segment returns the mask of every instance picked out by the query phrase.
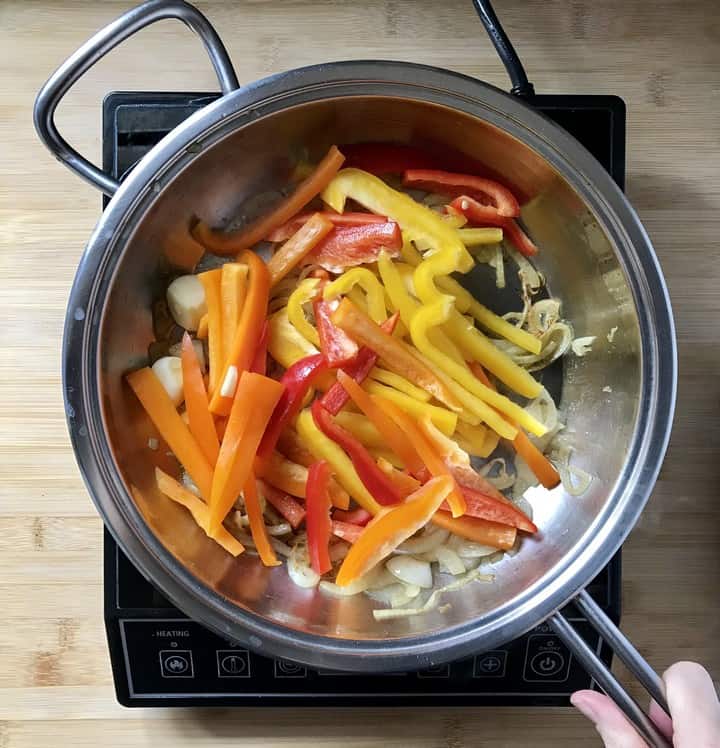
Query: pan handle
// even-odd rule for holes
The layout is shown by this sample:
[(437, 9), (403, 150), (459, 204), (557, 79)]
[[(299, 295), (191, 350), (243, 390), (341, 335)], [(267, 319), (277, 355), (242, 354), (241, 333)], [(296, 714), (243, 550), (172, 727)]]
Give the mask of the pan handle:
[[(547, 621), (601, 688), (620, 708), (633, 724), (640, 735), (654, 748), (671, 748), (672, 744), (658, 729), (638, 704), (627, 692), (611, 671), (571, 625), (563, 613), (558, 611)], [(627, 638), (602, 610), (584, 589), (573, 601), (587, 620), (644, 687), (661, 708), (669, 715), (669, 711), (661, 679)]]
[(55, 110), (67, 91), (97, 62), (120, 43), (145, 27), (160, 20), (173, 19), (182, 21), (200, 37), (214, 67), (222, 92), (228, 94), (240, 86), (227, 52), (219, 36), (204, 15), (184, 0), (150, 0), (127, 12), (98, 32), (65, 61), (46, 82), (37, 96), (34, 108), (34, 124), (40, 138), (55, 157), (85, 180), (111, 197), (120, 186), (118, 181), (97, 167), (71, 147), (58, 131), (54, 121)]

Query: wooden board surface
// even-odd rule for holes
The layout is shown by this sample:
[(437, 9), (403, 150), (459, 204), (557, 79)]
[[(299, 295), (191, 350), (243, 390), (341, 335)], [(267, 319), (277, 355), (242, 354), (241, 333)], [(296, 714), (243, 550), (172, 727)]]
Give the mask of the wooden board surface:
[[(0, 276), (6, 280), (0, 298), (0, 708), (0, 747), (7, 748), (54, 745), (107, 746), (364, 746), (572, 746), (597, 740), (591, 726), (568, 710), (292, 711), (123, 710), (114, 700), (101, 616), (101, 527), (77, 471), (66, 433), (60, 383), (60, 344), (65, 303), (78, 259), (100, 211), (100, 196), (52, 160), (31, 129), (32, 99), (47, 75), (94, 32), (128, 7), (123, 1), (102, 3), (2, 0), (0, 12)], [(720, 26), (715, 2), (548, 0), (498, 0), (496, 6), (539, 92), (619, 94), (628, 102), (628, 192), (657, 248), (671, 290), (678, 329), (681, 374), (677, 418), (671, 446), (654, 497), (624, 550), (624, 629), (658, 671), (681, 657), (704, 661), (717, 679), (720, 674), (720, 610), (716, 571), (720, 567), (719, 426), (718, 412), (720, 240), (720, 91)], [(255, 2), (204, 2), (200, 5), (221, 32), (243, 83), (283, 69), (334, 59), (371, 58), (405, 59), (450, 68), (507, 88), (505, 76), (467, 0), (408, 0)], [(58, 112), (58, 125), (71, 142), (98, 162), (100, 153), (100, 101), (111, 89), (212, 90), (216, 84), (200, 44), (178, 23), (151, 27), (101, 62), (69, 94)]]

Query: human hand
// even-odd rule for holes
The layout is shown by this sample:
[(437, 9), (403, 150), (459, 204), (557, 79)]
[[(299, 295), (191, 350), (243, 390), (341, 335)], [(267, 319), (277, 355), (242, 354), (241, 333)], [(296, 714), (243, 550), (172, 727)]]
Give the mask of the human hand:
[[(720, 704), (712, 681), (707, 671), (695, 662), (679, 662), (672, 665), (662, 676), (671, 718), (652, 700), (649, 715), (661, 732), (671, 739), (675, 748), (720, 748)], [(594, 723), (606, 748), (647, 748), (647, 744), (639, 735), (620, 709), (611, 699), (602, 693), (590, 690), (574, 692), (570, 702), (583, 714)]]

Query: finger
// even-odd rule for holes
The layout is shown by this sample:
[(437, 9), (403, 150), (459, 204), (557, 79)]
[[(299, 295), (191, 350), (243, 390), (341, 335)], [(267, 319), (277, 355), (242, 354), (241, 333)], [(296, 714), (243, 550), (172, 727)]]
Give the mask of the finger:
[(658, 728), (668, 739), (672, 739), (673, 733), (673, 726), (672, 721), (662, 708), (653, 699), (650, 703), (648, 715)]
[(695, 662), (677, 662), (662, 675), (666, 685), (666, 694), (673, 721), (675, 746), (720, 746), (720, 706), (713, 682), (706, 670)]
[(584, 690), (573, 693), (571, 697), (571, 703), (589, 719), (593, 722), (601, 737), (606, 748), (647, 748), (647, 745), (624, 715), (620, 709), (610, 698), (603, 694), (592, 690)]

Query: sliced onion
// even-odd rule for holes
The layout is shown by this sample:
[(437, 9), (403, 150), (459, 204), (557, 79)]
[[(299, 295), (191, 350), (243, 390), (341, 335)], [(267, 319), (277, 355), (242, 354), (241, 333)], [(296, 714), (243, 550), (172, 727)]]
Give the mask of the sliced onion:
[(393, 583), (377, 589), (370, 589), (366, 590), (366, 595), (377, 602), (384, 605), (392, 605), (393, 600), (397, 600), (400, 596), (405, 594), (405, 585), (397, 581)]
[(465, 567), (462, 560), (456, 552), (444, 546), (440, 546), (435, 552), (436, 553), (440, 571), (456, 576), (465, 572)]
[(266, 525), (266, 530), (270, 536), (281, 536), (289, 534), (292, 532), (292, 528), (290, 524), (286, 522), (283, 522), (278, 524), (272, 525)]
[(577, 337), (572, 343), (571, 347), (574, 354), (579, 357), (583, 357), (592, 351), (592, 344), (596, 341), (596, 336)]
[(396, 554), (414, 554), (425, 553), (431, 551), (443, 543), (447, 539), (449, 532), (433, 525), (430, 525), (417, 534), (400, 545), (395, 551)]
[(493, 257), (489, 262), (490, 266), (494, 268), (496, 273), (496, 287), (500, 289), (505, 288), (506, 284), (503, 249), (502, 248), (502, 244), (496, 244)]
[(390, 602), (391, 608), (399, 608), (407, 604), (414, 599), (420, 594), (421, 590), (420, 586), (403, 584), (400, 592), (391, 596)]
[(183, 471), (182, 476), (182, 484), (185, 488), (196, 496), (200, 497), (200, 491), (199, 489), (187, 472)]
[(497, 489), (501, 491), (512, 487), (515, 482), (516, 476), (508, 472), (506, 462), (504, 458), (494, 458), (488, 462), (478, 470), (479, 474), (491, 482)]
[(518, 267), (518, 276), (521, 282), (524, 295), (534, 295), (544, 284), (544, 280), (542, 276), (526, 258), (513, 247), (506, 244), (505, 248), (509, 256), (514, 260)]
[(319, 589), (332, 595), (338, 597), (349, 597), (366, 591), (378, 576), (377, 569), (374, 569), (345, 586), (341, 587), (334, 583), (324, 580), (320, 582)]
[(287, 562), (287, 566), (288, 574), (293, 582), (298, 586), (305, 588), (309, 588), (316, 587), (320, 581), (321, 577), (310, 566), (307, 546), (307, 542), (299, 541), (292, 549)]
[(385, 564), (387, 570), (403, 583), (411, 585), (415, 585), (426, 589), (431, 588), (433, 584), (432, 572), (430, 564), (426, 561), (419, 560), (411, 556), (393, 556)]
[(467, 540), (457, 536), (453, 536), (448, 543), (448, 546), (462, 558), (479, 558), (489, 556), (496, 553), (497, 549), (493, 547), (484, 545)]

